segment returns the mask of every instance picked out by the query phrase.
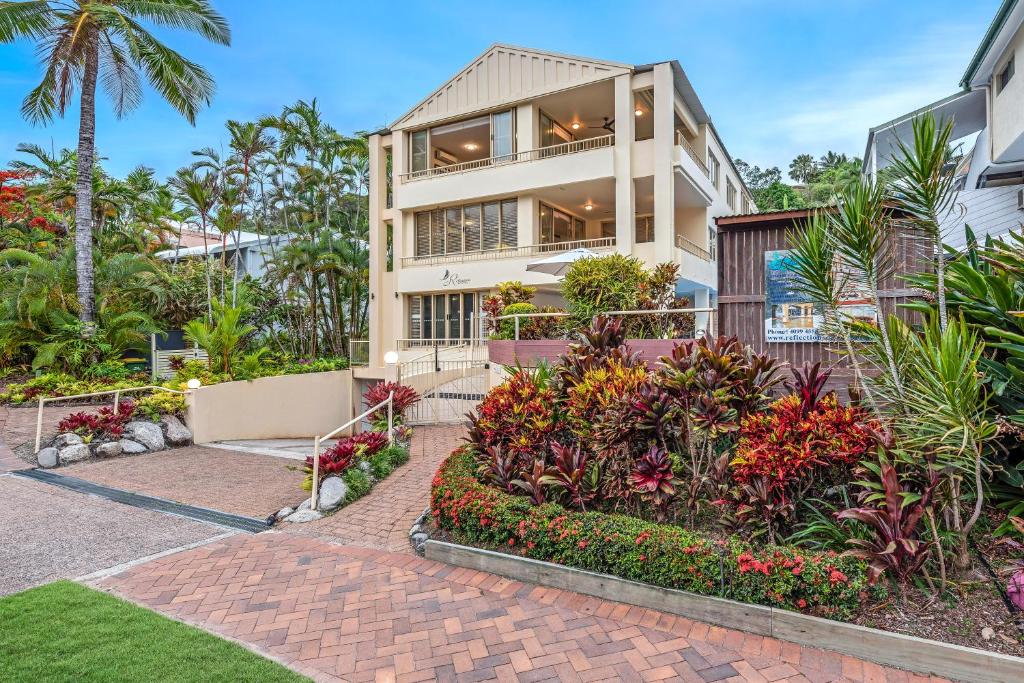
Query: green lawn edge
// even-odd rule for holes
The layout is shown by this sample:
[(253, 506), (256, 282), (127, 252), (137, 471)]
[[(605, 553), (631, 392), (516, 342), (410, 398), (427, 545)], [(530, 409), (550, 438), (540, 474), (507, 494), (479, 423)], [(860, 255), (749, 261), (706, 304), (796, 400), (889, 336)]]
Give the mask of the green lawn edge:
[(110, 595), (70, 581), (59, 581), (0, 598), (0, 680), (13, 682), (28, 681), (111, 681), (152, 680), (190, 682), (221, 680), (263, 682), (300, 682), (308, 679), (237, 644)]

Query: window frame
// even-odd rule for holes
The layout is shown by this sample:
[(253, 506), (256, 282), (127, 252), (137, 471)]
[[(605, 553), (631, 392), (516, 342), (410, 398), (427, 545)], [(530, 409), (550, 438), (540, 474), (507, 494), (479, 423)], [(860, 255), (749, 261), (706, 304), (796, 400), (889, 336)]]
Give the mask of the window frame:
[(708, 159), (708, 166), (710, 178), (711, 181), (716, 190), (720, 190), (721, 163), (710, 147), (707, 148)]
[(998, 95), (1002, 93), (1013, 78), (1015, 74), (1015, 54), (1011, 54), (1009, 58), (997, 75), (996, 78), (996, 94)]
[(737, 187), (732, 182), (731, 178), (726, 177), (726, 202), (729, 208), (735, 211), (737, 207), (736, 197), (737, 199)]

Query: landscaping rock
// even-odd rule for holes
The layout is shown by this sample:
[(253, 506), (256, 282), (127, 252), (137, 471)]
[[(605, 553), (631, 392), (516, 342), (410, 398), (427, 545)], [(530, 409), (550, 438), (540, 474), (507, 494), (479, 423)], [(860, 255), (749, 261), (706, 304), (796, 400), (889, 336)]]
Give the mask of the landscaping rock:
[(100, 457), (114, 457), (122, 455), (122, 446), (120, 442), (115, 441), (113, 442), (107, 442), (99, 444), (95, 448), (95, 454)]
[(123, 454), (137, 454), (146, 452), (146, 447), (142, 444), (130, 439), (122, 439), (118, 442), (121, 447)]
[(369, 475), (371, 471), (371, 466), (369, 462), (363, 459), (358, 466), (360, 470)]
[(284, 520), (291, 523), (303, 523), (317, 520), (322, 518), (323, 515), (317, 511), (307, 509), (298, 511), (292, 514)]
[(125, 425), (124, 432), (126, 437), (143, 445), (150, 451), (155, 451), (164, 449), (166, 445), (162, 429), (158, 424), (146, 421), (133, 421)]
[(63, 433), (55, 437), (51, 445), (58, 450), (74, 445), (79, 445), (83, 443), (82, 439), (79, 435), (72, 433)]
[(40, 450), (37, 455), (37, 461), (40, 466), (44, 468), (51, 468), (57, 466), (58, 462), (58, 449), (53, 447), (48, 447)]
[(323, 511), (333, 510), (338, 507), (348, 494), (348, 487), (340, 477), (335, 476), (331, 476), (324, 479), (320, 487), (320, 491), (318, 499), (318, 510)]
[(58, 456), (60, 464), (66, 464), (87, 459), (91, 456), (91, 450), (88, 444), (81, 443), (67, 446), (59, 451)]
[(296, 511), (305, 511), (311, 509), (311, 503), (310, 498), (305, 498), (296, 509)]
[(289, 507), (285, 507), (278, 511), (275, 516), (277, 520), (282, 520), (295, 512), (293, 508)]
[(188, 445), (192, 440), (192, 433), (175, 415), (168, 415), (161, 419), (162, 430), (165, 436), (166, 442), (172, 446), (179, 446)]

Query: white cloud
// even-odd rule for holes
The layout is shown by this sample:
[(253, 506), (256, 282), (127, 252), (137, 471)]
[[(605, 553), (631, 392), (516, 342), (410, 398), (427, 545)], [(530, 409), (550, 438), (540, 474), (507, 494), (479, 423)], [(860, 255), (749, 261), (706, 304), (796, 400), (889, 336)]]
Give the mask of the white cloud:
[(887, 53), (865, 53), (864, 57), (844, 70), (833, 71), (809, 81), (792, 83), (779, 91), (775, 101), (770, 101), (757, 126), (749, 126), (740, 136), (749, 138), (737, 144), (756, 163), (779, 166), (785, 174), (790, 160), (799, 153), (807, 152), (819, 155), (830, 149), (860, 156), (866, 142), (868, 129), (948, 95), (959, 89), (959, 80), (976, 46), (982, 28), (961, 24), (939, 24), (908, 32), (907, 40)]

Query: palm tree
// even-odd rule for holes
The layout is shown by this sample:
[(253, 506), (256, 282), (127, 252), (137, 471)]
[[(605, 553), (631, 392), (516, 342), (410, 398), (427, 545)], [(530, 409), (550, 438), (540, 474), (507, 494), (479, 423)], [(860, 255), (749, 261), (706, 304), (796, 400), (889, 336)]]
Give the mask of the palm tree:
[(809, 154), (801, 154), (794, 158), (789, 167), (789, 176), (795, 181), (806, 184), (812, 181), (816, 175), (817, 171), (817, 165), (813, 157)]
[(195, 167), (187, 167), (178, 170), (175, 176), (170, 179), (170, 184), (182, 205), (193, 211), (200, 220), (203, 234), (204, 250), (204, 262), (206, 281), (208, 318), (212, 319), (212, 288), (209, 267), (209, 255), (207, 229), (218, 196), (217, 179), (216, 175), (212, 173), (200, 174)]
[(95, 325), (95, 297), (92, 248), (92, 204), (96, 91), (98, 80), (113, 102), (115, 114), (120, 118), (139, 104), (143, 95), (138, 71), (169, 103), (193, 125), (198, 107), (209, 102), (215, 88), (207, 71), (162, 43), (138, 22), (143, 19), (159, 26), (190, 30), (217, 44), (230, 45), (230, 31), (226, 21), (207, 0), (65, 0), (0, 1), (0, 44), (28, 38), (39, 44), (45, 71), (41, 82), (26, 96), (21, 113), (32, 123), (46, 123), (67, 111), (77, 87), (81, 89), (75, 216), (76, 277), (79, 314), (85, 333), (90, 335)]

